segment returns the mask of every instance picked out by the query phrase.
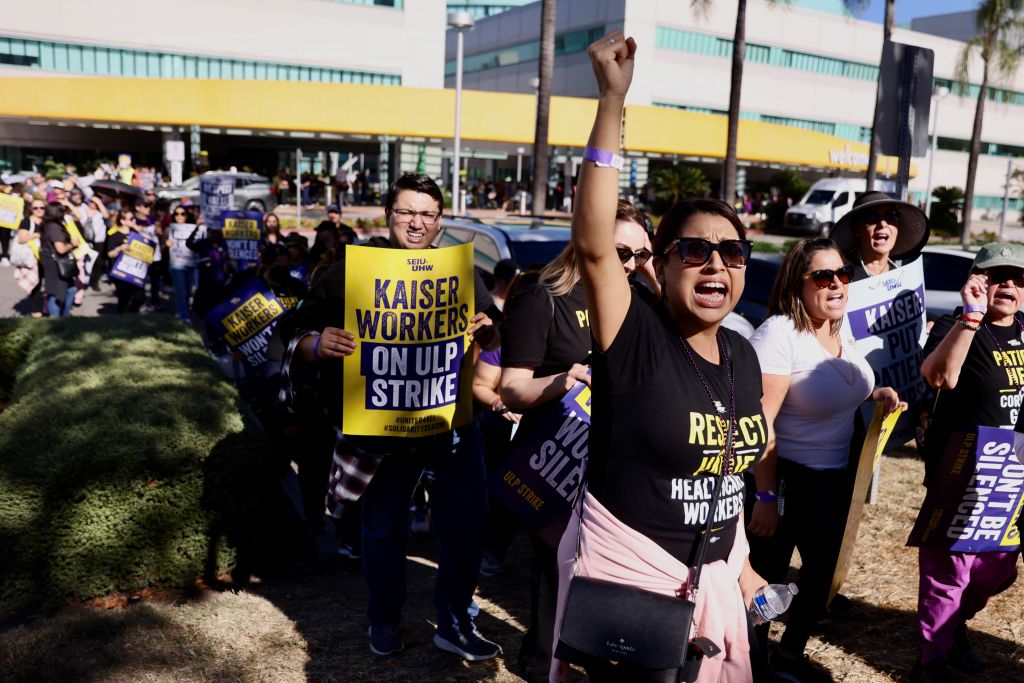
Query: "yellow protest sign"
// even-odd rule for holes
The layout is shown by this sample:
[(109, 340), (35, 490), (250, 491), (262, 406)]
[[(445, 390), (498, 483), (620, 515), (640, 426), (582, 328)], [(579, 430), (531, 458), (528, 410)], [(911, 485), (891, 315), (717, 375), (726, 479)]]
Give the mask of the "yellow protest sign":
[(23, 198), (18, 196), (5, 194), (0, 194), (0, 228), (15, 230), (19, 228), (23, 219), (24, 207), (24, 202)]
[(155, 252), (155, 246), (140, 240), (127, 240), (125, 250), (122, 252), (125, 256), (137, 259), (147, 264), (152, 264)]
[(237, 347), (267, 326), (271, 321), (284, 314), (285, 309), (272, 293), (257, 291), (219, 321), (225, 330), (223, 337), (231, 347)]
[(258, 220), (246, 218), (227, 218), (224, 221), (223, 234), (224, 240), (259, 240), (261, 235)]
[(858, 462), (849, 464), (856, 467), (852, 496), (841, 545), (840, 554), (832, 581), (829, 597), (830, 602), (839, 590), (845, 580), (849, 570), (864, 506), (874, 469), (904, 409), (898, 408), (890, 414), (884, 414), (884, 404), (878, 401), (865, 437)]
[(408, 250), (350, 246), (346, 247), (345, 328), (356, 337), (356, 351), (343, 362), (344, 402), (343, 433), (352, 435), (414, 437), (438, 434), (472, 420), (471, 354), (465, 354), (471, 343), (467, 333), (474, 310), (473, 250), (471, 243), (442, 249)]
[(91, 247), (82, 235), (76, 223), (73, 218), (69, 216), (65, 216), (65, 227), (73, 241), (76, 237), (78, 241), (78, 245), (72, 252), (75, 259), (82, 259), (91, 251)]

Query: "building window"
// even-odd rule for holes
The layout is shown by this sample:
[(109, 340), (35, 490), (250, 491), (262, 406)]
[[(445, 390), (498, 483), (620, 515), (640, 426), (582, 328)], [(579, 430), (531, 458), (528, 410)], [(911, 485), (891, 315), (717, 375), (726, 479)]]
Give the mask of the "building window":
[[(372, 82), (384, 85), (401, 85), (401, 75), (272, 63), (258, 61), (216, 58), (151, 51), (113, 48), (32, 40), (0, 36), (0, 64), (69, 73), (150, 78), (197, 78), (247, 80), (298, 80), (322, 82)], [(395, 0), (399, 7), (402, 0)]]
[[(538, 60), (540, 52), (540, 41), (533, 41), (464, 57), (463, 64), (463, 74)], [(581, 52), (585, 51), (590, 44), (604, 35), (606, 31), (604, 26), (575, 31), (555, 36), (555, 52), (556, 56)], [(456, 65), (454, 59), (445, 63), (445, 76), (455, 76)]]
[(404, 4), (404, 0), (331, 0), (334, 2), (346, 4), (369, 6), (385, 7), (397, 9), (402, 9)]

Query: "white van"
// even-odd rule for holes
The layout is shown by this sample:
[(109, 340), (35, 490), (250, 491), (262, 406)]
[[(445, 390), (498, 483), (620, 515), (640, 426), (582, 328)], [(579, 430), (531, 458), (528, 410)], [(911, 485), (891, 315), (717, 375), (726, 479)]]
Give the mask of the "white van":
[[(827, 178), (815, 182), (805, 196), (796, 204), (787, 210), (784, 221), (784, 229), (788, 231), (813, 234), (828, 238), (835, 223), (851, 209), (856, 198), (865, 192), (866, 182), (863, 178)], [(889, 193), (895, 191), (895, 182), (886, 180), (876, 180), (876, 190)]]

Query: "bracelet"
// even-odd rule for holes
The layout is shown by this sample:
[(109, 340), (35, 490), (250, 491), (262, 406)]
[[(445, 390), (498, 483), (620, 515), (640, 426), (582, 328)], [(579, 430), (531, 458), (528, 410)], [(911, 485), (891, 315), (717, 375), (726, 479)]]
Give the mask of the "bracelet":
[(979, 331), (981, 325), (969, 323), (962, 319), (956, 321), (959, 325), (973, 332)]
[(319, 360), (320, 358), (318, 351), (319, 351), (319, 347), (321, 336), (317, 335), (314, 341), (313, 346), (313, 350), (312, 352), (315, 359)]
[(983, 322), (983, 318), (972, 318), (967, 315), (961, 315), (959, 319), (966, 322), (974, 324), (979, 325)]
[(585, 160), (589, 160), (599, 167), (609, 167), (621, 170), (624, 163), (623, 157), (609, 151), (587, 146), (584, 150), (583, 157)]
[(985, 314), (987, 311), (987, 304), (968, 304), (963, 307), (963, 313), (978, 313)]
[(773, 490), (769, 490), (765, 491), (759, 491), (755, 493), (755, 497), (758, 502), (767, 503), (775, 502), (777, 499), (777, 493)]

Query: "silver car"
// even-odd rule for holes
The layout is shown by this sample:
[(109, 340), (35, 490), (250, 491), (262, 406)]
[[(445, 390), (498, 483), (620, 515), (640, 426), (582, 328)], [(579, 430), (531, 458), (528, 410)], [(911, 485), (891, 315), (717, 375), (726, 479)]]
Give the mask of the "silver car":
[(271, 182), (265, 177), (253, 173), (233, 172), (207, 172), (202, 175), (189, 178), (179, 186), (157, 190), (157, 199), (166, 200), (170, 205), (171, 210), (183, 199), (188, 198), (192, 204), (198, 205), (200, 200), (200, 178), (214, 176), (233, 177), (235, 182), (232, 209), (265, 212), (277, 206), (276, 196), (271, 192)]

